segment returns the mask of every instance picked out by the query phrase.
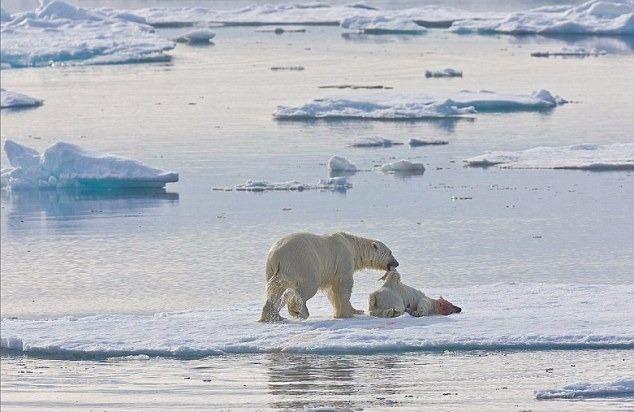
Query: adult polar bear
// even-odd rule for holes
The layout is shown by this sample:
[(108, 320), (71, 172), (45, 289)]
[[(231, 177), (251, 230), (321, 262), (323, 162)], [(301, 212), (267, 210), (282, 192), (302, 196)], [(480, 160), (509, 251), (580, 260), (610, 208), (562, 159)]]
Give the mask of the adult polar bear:
[(353, 284), (353, 273), (363, 269), (390, 270), (399, 265), (389, 248), (381, 242), (341, 232), (329, 235), (319, 235), (308, 233), (297, 233), (289, 235), (277, 241), (269, 252), (266, 265), (267, 297), (260, 320), (264, 322), (273, 322), (283, 320), (279, 313), (283, 304), (287, 304), (289, 312), (292, 316), (304, 319), (308, 318), (309, 314), (306, 301), (311, 298), (321, 289), (326, 293), (333, 306), (335, 318), (348, 318), (365, 312), (353, 308), (350, 300)]

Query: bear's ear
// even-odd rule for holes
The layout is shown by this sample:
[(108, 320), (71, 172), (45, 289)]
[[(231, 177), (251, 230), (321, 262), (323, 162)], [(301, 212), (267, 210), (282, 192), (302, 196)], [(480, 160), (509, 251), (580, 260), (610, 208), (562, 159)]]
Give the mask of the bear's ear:
[(378, 246), (376, 242), (372, 242), (372, 247), (376, 250), (378, 250)]

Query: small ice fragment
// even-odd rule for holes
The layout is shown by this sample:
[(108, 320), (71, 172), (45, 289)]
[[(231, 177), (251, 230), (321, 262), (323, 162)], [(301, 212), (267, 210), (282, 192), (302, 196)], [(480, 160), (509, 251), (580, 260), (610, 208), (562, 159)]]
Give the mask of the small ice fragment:
[(448, 143), (447, 141), (441, 140), (423, 140), (413, 138), (409, 140), (409, 145), (412, 147), (416, 147), (432, 145), (447, 145)]
[(270, 68), (270, 70), (275, 71), (302, 71), (306, 69), (302, 66), (274, 66)]
[(355, 142), (350, 145), (351, 147), (360, 148), (377, 147), (381, 147), (385, 148), (390, 147), (397, 145), (401, 145), (404, 143), (399, 142), (395, 142), (389, 139), (377, 137), (367, 138), (361, 139)]
[(381, 169), (383, 172), (392, 173), (409, 173), (413, 174), (422, 173), (425, 171), (425, 166), (421, 163), (412, 162), (408, 160), (403, 159), (391, 163), (387, 163), (382, 166)]
[(339, 156), (334, 156), (329, 159), (327, 166), (330, 172), (355, 172), (358, 170), (356, 166), (347, 159), (343, 157)]
[(634, 397), (634, 378), (621, 378), (611, 382), (598, 382), (594, 383), (588, 382), (580, 382), (567, 385), (560, 389), (548, 389), (535, 391), (536, 398), (541, 400), (550, 399), (581, 399), (604, 398), (629, 398)]
[(0, 108), (18, 108), (35, 107), (39, 106), (44, 102), (40, 99), (37, 99), (20, 93), (14, 92), (9, 91), (4, 89), (0, 89)]
[(215, 37), (215, 33), (210, 30), (206, 29), (198, 29), (200, 30), (195, 30), (187, 33), (181, 36), (176, 39), (177, 42), (193, 44), (207, 44), (211, 42), (209, 41)]
[(577, 47), (569, 48), (565, 47), (558, 51), (539, 51), (531, 53), (532, 57), (584, 57), (594, 56), (595, 57), (607, 54), (607, 52), (603, 50), (595, 49), (587, 49), (583, 47)]
[(462, 77), (463, 73), (462, 70), (455, 69), (451, 68), (444, 68), (446, 69), (438, 70), (426, 70), (425, 75), (426, 78), (431, 78), (452, 77)]

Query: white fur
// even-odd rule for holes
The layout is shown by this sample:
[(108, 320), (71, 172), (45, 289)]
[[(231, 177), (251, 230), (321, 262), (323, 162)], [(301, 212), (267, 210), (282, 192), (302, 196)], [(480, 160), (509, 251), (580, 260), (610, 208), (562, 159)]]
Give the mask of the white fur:
[(418, 317), (428, 315), (437, 314), (436, 305), (436, 300), (428, 297), (422, 292), (401, 282), (399, 273), (394, 270), (390, 270), (384, 277), (385, 281), (382, 287), (370, 294), (369, 301), (369, 309), (370, 315), (378, 317), (397, 317), (407, 312), (414, 316)]
[(390, 250), (381, 242), (341, 232), (330, 235), (319, 235), (308, 233), (298, 233), (289, 235), (276, 242), (269, 252), (266, 265), (267, 297), (260, 321), (278, 321), (282, 319), (278, 312), (285, 303), (292, 316), (305, 319), (310, 315), (305, 303), (316, 294), (318, 290), (323, 290), (329, 298), (334, 308), (334, 316), (338, 318), (347, 318), (364, 311), (352, 308), (350, 301), (353, 284), (353, 273), (359, 270), (369, 268), (380, 270), (387, 270), (388, 266), (397, 264)]

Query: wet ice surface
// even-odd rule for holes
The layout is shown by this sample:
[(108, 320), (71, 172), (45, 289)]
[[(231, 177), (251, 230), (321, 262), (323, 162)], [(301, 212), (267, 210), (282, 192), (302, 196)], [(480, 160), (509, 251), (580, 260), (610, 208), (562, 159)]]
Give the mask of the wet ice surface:
[[(493, 284), (508, 283), (520, 300), (527, 285), (570, 285), (570, 289), (544, 298), (555, 322), (559, 313), (583, 331), (585, 311), (564, 306), (569, 290), (589, 289), (588, 304), (605, 320), (602, 337), (623, 334), (624, 313), (600, 306), (596, 297), (610, 290), (617, 302), (631, 300), (634, 247), (632, 232), (633, 175), (629, 171), (603, 172), (464, 168), (463, 159), (491, 151), (520, 151), (539, 146), (567, 146), (588, 142), (603, 145), (632, 142), (632, 41), (622, 38), (569, 38), (460, 36), (432, 30), (422, 36), (343, 36), (339, 27), (309, 27), (305, 33), (279, 37), (247, 28), (214, 28), (216, 46), (201, 48), (177, 45), (170, 64), (3, 70), (3, 86), (47, 101), (37, 110), (2, 113), (2, 132), (41, 152), (60, 138), (97, 152), (116, 153), (162, 169), (180, 171), (180, 181), (163, 190), (109, 192), (57, 191), (2, 193), (2, 317), (22, 320), (94, 315), (131, 316), (146, 320), (161, 312), (235, 310), (237, 314), (209, 318), (253, 336), (260, 324), (249, 324), (263, 302), (263, 265), (270, 243), (287, 233), (303, 230), (321, 233), (343, 230), (378, 238), (394, 250), (409, 283), (431, 295), (442, 294), (459, 305), (457, 290), (491, 290)], [(576, 382), (613, 382), (626, 376), (631, 367), (631, 350), (491, 351), (474, 352), (336, 356), (336, 364), (313, 354), (295, 358), (274, 355), (218, 356), (211, 360), (158, 360), (106, 363), (30, 360), (26, 369), (14, 355), (2, 363), (3, 406), (38, 406), (15, 389), (31, 378), (29, 390), (41, 391), (39, 399), (57, 402), (41, 383), (56, 385), (70, 377), (98, 408), (106, 403), (100, 387), (86, 388), (86, 371), (100, 370), (100, 384), (117, 386), (122, 404), (149, 400), (164, 383), (195, 384), (184, 398), (163, 398), (165, 406), (210, 404), (213, 390), (222, 390), (229, 407), (262, 408), (315, 406), (321, 402), (352, 407), (415, 406), (423, 401), (458, 410), (493, 398), (508, 408), (546, 409), (627, 409), (627, 400), (593, 400), (583, 404), (535, 400), (535, 390), (564, 387)], [(388, 92), (448, 95), (461, 90), (494, 90), (521, 94), (543, 87), (574, 102), (547, 111), (479, 112), (472, 120), (381, 122), (360, 120), (277, 122), (270, 116), (278, 105), (299, 105), (334, 93), (318, 87), (331, 84), (390, 85)], [(353, 187), (346, 191), (214, 192), (212, 187), (232, 187), (249, 179), (315, 184), (327, 176), (326, 161), (334, 154), (345, 157), (363, 171), (347, 178)], [(535, 59), (529, 50), (557, 50), (578, 45), (619, 51), (596, 59)], [(512, 325), (539, 324), (536, 311), (512, 311), (520, 306), (502, 299), (504, 312), (487, 319), (489, 325), (502, 321), (509, 338), (519, 334)], [(443, 140), (450, 144), (412, 148), (407, 144), (377, 149), (349, 148), (352, 142), (377, 136), (397, 142)], [(383, 174), (378, 167), (402, 159), (426, 165), (424, 175)], [(355, 305), (376, 288), (380, 273), (363, 272), (355, 276)], [(425, 67), (459, 67), (470, 75), (445, 82), (424, 79)], [(300, 398), (289, 393), (295, 384), (282, 380), (295, 373), (310, 393)], [(315, 300), (314, 322), (331, 322), (322, 296)], [(483, 67), (480, 60), (464, 53), (465, 45), (475, 56), (495, 55), (500, 64)], [(408, 327), (409, 318), (398, 319), (418, 343), (429, 337)], [(270, 71), (271, 66), (305, 66), (305, 71)], [(253, 376), (263, 377), (250, 393), (241, 391)], [(30, 332), (55, 338), (54, 330), (44, 327)], [(188, 31), (160, 30), (167, 40)], [(477, 294), (464, 294), (481, 315)], [(365, 388), (357, 399), (346, 382)], [(432, 382), (411, 387), (412, 367), (421, 382)], [(336, 90), (353, 98), (367, 90)], [(189, 366), (211, 366), (218, 374), (209, 373)], [(248, 378), (229, 380), (243, 367)], [(79, 395), (68, 390), (66, 399), (73, 403)], [(439, 319), (446, 328), (453, 318)], [(136, 378), (122, 380), (118, 372)], [(452, 359), (458, 363), (447, 374)]]

